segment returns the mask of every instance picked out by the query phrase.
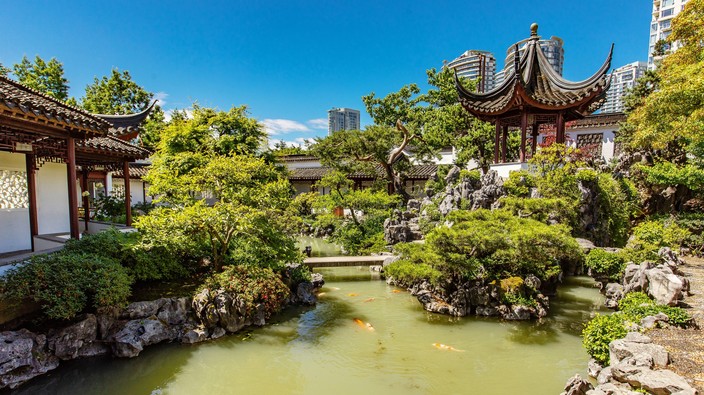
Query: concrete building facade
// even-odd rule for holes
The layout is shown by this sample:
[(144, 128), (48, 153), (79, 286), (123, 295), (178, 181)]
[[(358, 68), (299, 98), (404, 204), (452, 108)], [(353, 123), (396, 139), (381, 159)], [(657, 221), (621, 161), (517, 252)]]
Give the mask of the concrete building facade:
[(605, 102), (601, 108), (601, 113), (614, 113), (623, 112), (623, 97), (629, 89), (633, 88), (638, 78), (642, 77), (647, 69), (647, 62), (638, 61), (623, 66), (616, 69), (612, 72), (611, 86), (607, 92), (607, 97)]
[(493, 89), (495, 85), (496, 61), (495, 57), (491, 52), (479, 50), (468, 50), (455, 59), (450, 62), (445, 62), (444, 67), (455, 70), (458, 76), (464, 77), (473, 80), (479, 80), (477, 87), (477, 92), (487, 92)]
[[(651, 70), (655, 69), (657, 63), (662, 57), (653, 55), (658, 41), (667, 39), (672, 32), (671, 27), (672, 19), (684, 9), (687, 0), (653, 0), (652, 15), (650, 30), (647, 67)], [(679, 48), (680, 44), (676, 42), (671, 45), (666, 44), (664, 48), (666, 52), (673, 51)]]
[(347, 108), (333, 108), (328, 111), (328, 132), (329, 134), (336, 131), (345, 130), (360, 130), (360, 112), (361, 111)]

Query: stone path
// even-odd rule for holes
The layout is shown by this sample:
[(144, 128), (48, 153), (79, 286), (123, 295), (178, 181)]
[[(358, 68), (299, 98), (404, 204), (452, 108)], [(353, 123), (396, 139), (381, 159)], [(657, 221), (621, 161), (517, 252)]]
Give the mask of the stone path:
[(695, 319), (700, 328), (680, 329), (676, 328), (651, 330), (646, 334), (657, 344), (664, 346), (670, 354), (671, 362), (668, 368), (689, 380), (700, 392), (704, 392), (704, 328), (704, 279), (704, 259), (698, 258), (685, 258), (687, 264), (680, 267), (690, 281), (690, 286), (692, 295), (685, 298), (685, 303), (689, 306), (687, 310)]

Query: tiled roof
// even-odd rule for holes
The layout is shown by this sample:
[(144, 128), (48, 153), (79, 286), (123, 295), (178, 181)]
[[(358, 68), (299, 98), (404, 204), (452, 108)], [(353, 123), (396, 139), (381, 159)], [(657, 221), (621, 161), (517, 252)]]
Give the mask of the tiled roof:
[(151, 153), (147, 150), (112, 136), (107, 136), (105, 137), (97, 137), (84, 140), (80, 140), (76, 142), (78, 149), (83, 148), (93, 150), (102, 151), (111, 156), (122, 156), (134, 159), (140, 159), (148, 157)]
[(522, 57), (516, 47), (513, 67), (509, 67), (504, 82), (493, 90), (485, 93), (476, 93), (465, 90), (456, 75), (456, 86), (461, 104), (469, 112), (480, 118), (495, 117), (524, 106), (533, 107), (543, 110), (574, 110), (585, 115), (595, 111), (603, 100), (611, 82), (608, 72), (611, 62), (613, 47), (602, 67), (591, 77), (583, 81), (573, 82), (563, 79), (552, 67), (541, 49), (536, 29), (527, 41)]
[(125, 115), (116, 115), (94, 114), (98, 117), (112, 124), (109, 130), (111, 136), (120, 136), (127, 135), (138, 132), (140, 124), (144, 121), (153, 109), (156, 103), (155, 100), (152, 104), (142, 111), (138, 113)]
[[(314, 168), (298, 168), (290, 170), (289, 180), (319, 180), (325, 175), (332, 170), (326, 167), (318, 167)], [(417, 179), (415, 180), (429, 179), (432, 175), (432, 174), (437, 172), (437, 165), (431, 164), (426, 164), (422, 165), (413, 165), (406, 174), (408, 179)], [(374, 171), (374, 173), (356, 172), (348, 175), (348, 178), (353, 179), (372, 179), (385, 177), (385, 174), (381, 166), (377, 166)]]
[(31, 114), (35, 117), (40, 117), (46, 120), (59, 123), (87, 132), (106, 134), (111, 126), (107, 121), (92, 114), (84, 110), (71, 106), (56, 99), (50, 96), (25, 86), (7, 77), (0, 76), (0, 104), (1, 104), (12, 110), (18, 109), (25, 114)]
[[(129, 163), (129, 175), (131, 179), (139, 178), (141, 179), (145, 177), (149, 169), (149, 163)], [(113, 177), (118, 178), (124, 178), (123, 171), (119, 170), (113, 173)]]
[(599, 127), (610, 126), (618, 126), (619, 123), (626, 120), (626, 115), (622, 113), (609, 113), (605, 114), (600, 114), (590, 115), (582, 119), (569, 122), (566, 126), (567, 130), (578, 129), (582, 129)]
[(310, 161), (315, 161), (319, 159), (315, 157), (316, 156), (297, 154), (299, 155), (287, 155), (278, 157), (278, 159), (282, 161), (283, 162), (289, 162)]

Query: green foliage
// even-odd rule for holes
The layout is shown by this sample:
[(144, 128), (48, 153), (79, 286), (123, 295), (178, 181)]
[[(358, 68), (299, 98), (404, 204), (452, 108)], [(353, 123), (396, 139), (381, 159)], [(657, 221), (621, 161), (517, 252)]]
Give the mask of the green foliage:
[(647, 316), (653, 316), (659, 313), (663, 313), (667, 315), (669, 319), (668, 324), (678, 326), (685, 326), (691, 323), (692, 318), (687, 312), (680, 308), (662, 305), (658, 305), (643, 292), (633, 292), (627, 294), (623, 299), (619, 301), (619, 309), (631, 322), (640, 322), (641, 319)]
[(253, 266), (235, 265), (225, 267), (222, 272), (214, 274), (207, 278), (201, 288), (196, 293), (200, 293), (203, 289), (222, 290), (236, 295), (244, 304), (246, 317), (253, 317), (257, 312), (257, 308), (260, 304), (264, 309), (266, 319), (283, 308), (286, 299), (290, 294), (288, 287), (283, 283), (279, 275), (275, 273), (270, 269)]
[(618, 313), (607, 315), (601, 315), (597, 314), (585, 327), (582, 333), (583, 337), (583, 344), (588, 354), (592, 357), (599, 363), (604, 366), (609, 364), (609, 343), (615, 340), (623, 338), (627, 334), (622, 315)]
[(476, 183), (480, 181), (481, 177), (481, 172), (478, 170), (471, 170), (464, 169), (460, 170), (459, 180), (462, 181), (467, 181), (472, 183)]
[(574, 205), (563, 198), (523, 198), (511, 196), (501, 197), (501, 209), (510, 212), (515, 215), (522, 218), (530, 218), (545, 223), (555, 222), (568, 225), (576, 222), (576, 213), (574, 209)]
[(31, 88), (53, 97), (61, 101), (68, 101), (68, 81), (64, 76), (63, 64), (54, 58), (47, 62), (37, 55), (32, 63), (25, 55), (21, 62), (13, 66), (13, 73), (19, 82)]
[(536, 187), (535, 177), (533, 174), (525, 170), (521, 170), (517, 171), (513, 171), (509, 173), (509, 178), (505, 180), (503, 186), (509, 196), (522, 197), (530, 197), (531, 188)]
[(406, 247), (399, 249), (403, 258), (416, 264), (424, 264), (452, 278), (494, 280), (517, 276), (524, 277), (532, 273), (544, 281), (558, 275), (561, 271), (560, 263), (581, 260), (582, 256), (581, 251), (575, 240), (569, 236), (569, 230), (561, 225), (550, 226), (531, 219), (519, 218), (505, 211), (498, 210), (492, 211), (482, 209), (474, 211), (453, 211), (446, 219), (454, 224), (450, 227), (444, 226), (437, 227), (427, 235), (426, 243), (417, 247)]
[(401, 284), (405, 284), (410, 285), (422, 280), (425, 279), (429, 281), (433, 284), (437, 284), (442, 275), (442, 273), (428, 264), (422, 263), (417, 264), (408, 260), (402, 259), (387, 265), (384, 269), (385, 276), (392, 277)]
[(671, 162), (661, 161), (652, 166), (648, 166), (640, 164), (636, 165), (636, 169), (642, 173), (645, 177), (645, 181), (649, 184), (662, 187), (671, 186), (683, 186), (693, 191), (704, 191), (704, 168), (691, 164), (679, 165)]
[(2, 298), (18, 303), (29, 298), (40, 304), (44, 314), (50, 318), (59, 319), (70, 319), (88, 307), (120, 306), (125, 305), (130, 294), (131, 278), (123, 267), (116, 261), (107, 257), (90, 254), (63, 251), (54, 254), (33, 256), (30, 263), (12, 268), (1, 280)]
[(658, 261), (657, 251), (662, 247), (670, 247), (677, 252), (680, 247), (690, 235), (689, 231), (682, 228), (669, 218), (661, 221), (655, 220), (645, 221), (635, 227), (632, 236), (627, 245), (627, 247), (624, 251), (627, 260), (637, 263), (645, 260)]
[(90, 112), (102, 114), (129, 114), (141, 111), (149, 105), (153, 95), (133, 81), (129, 71), (125, 70), (121, 72), (116, 69), (112, 69), (110, 77), (104, 76), (100, 79), (94, 78), (94, 83), (86, 87), (85, 97), (81, 99), (81, 106)]
[(110, 195), (99, 194), (93, 203), (96, 210), (95, 220), (116, 223), (125, 223), (126, 211), (124, 193), (114, 193)]
[(176, 254), (177, 250), (170, 249), (163, 245), (154, 245), (151, 240), (146, 240), (140, 232), (121, 232), (114, 228), (111, 228), (95, 234), (85, 235), (79, 240), (71, 239), (65, 244), (64, 252), (78, 254), (88, 254), (113, 260), (120, 263), (134, 279), (145, 281), (152, 280), (172, 279), (183, 276), (187, 273), (187, 269)]
[(601, 249), (592, 249), (586, 257), (585, 264), (587, 267), (591, 269), (595, 277), (599, 277), (604, 276), (609, 278), (612, 282), (616, 282), (620, 281), (623, 271), (625, 268), (625, 262), (622, 256), (618, 254), (605, 251)]

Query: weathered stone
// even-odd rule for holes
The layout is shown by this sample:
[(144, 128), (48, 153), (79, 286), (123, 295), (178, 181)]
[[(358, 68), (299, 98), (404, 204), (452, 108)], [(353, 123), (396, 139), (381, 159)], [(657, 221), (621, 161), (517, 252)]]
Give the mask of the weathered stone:
[(395, 255), (391, 255), (384, 258), (384, 260), (382, 264), (383, 267), (387, 266), (392, 263), (395, 262), (400, 259), (400, 256)]
[(203, 327), (196, 327), (185, 332), (185, 333), (181, 338), (181, 343), (192, 344), (202, 342), (208, 339), (209, 333), (207, 329)]
[(128, 305), (125, 309), (121, 311), (119, 318), (122, 319), (126, 319), (130, 320), (149, 317), (157, 314), (160, 308), (167, 302), (168, 298), (161, 298), (156, 300), (148, 301), (141, 301), (132, 303)]
[(627, 384), (619, 383), (608, 382), (606, 383), (600, 384), (593, 390), (588, 391), (586, 394), (589, 395), (642, 395), (642, 393), (637, 392), (633, 391), (631, 386)]
[(227, 333), (225, 329), (220, 327), (217, 327), (213, 329), (211, 336), (212, 339), (216, 339), (221, 337), (225, 335)]
[(421, 201), (420, 201), (416, 199), (409, 199), (407, 203), (407, 208), (410, 210), (414, 210), (419, 211), (421, 207)]
[(679, 266), (684, 263), (681, 258), (679, 258), (678, 254), (674, 252), (671, 248), (667, 247), (661, 247), (658, 251), (658, 255), (662, 260), (663, 264), (671, 269), (674, 273), (678, 274)]
[(626, 338), (612, 341), (609, 345), (610, 363), (612, 367), (625, 361), (633, 365), (650, 367), (665, 367), (669, 361), (669, 357), (667, 351), (661, 345), (652, 344), (650, 340), (647, 336), (634, 332), (630, 332)]
[(667, 395), (671, 394), (692, 395), (697, 394), (696, 390), (689, 385), (684, 378), (669, 370), (652, 370), (643, 366), (636, 366), (625, 364), (620, 364), (613, 367), (613, 371), (614, 379), (623, 383), (627, 383), (635, 388), (641, 388), (655, 395)]
[(587, 391), (592, 390), (593, 386), (588, 381), (584, 379), (578, 374), (569, 379), (564, 388), (564, 390), (560, 395), (586, 395)]
[(514, 305), (508, 306), (502, 305), (497, 308), (502, 318), (508, 320), (529, 320), (532, 316), (536, 314), (535, 309), (531, 307), (522, 305)]
[(142, 351), (145, 346), (155, 344), (167, 340), (173, 340), (175, 337), (173, 331), (165, 324), (155, 316), (128, 321), (112, 336), (111, 335), (113, 354), (118, 357), (135, 357)]
[(658, 266), (658, 267), (644, 271), (648, 281), (647, 293), (659, 304), (671, 306), (676, 306), (678, 302), (683, 296), (682, 292), (684, 284), (681, 279), (668, 268), (663, 266)]
[(524, 280), (524, 284), (528, 287), (533, 289), (534, 290), (540, 290), (541, 286), (541, 282), (539, 278), (533, 274), (529, 274)]
[(632, 292), (638, 292), (640, 291), (645, 292), (649, 286), (649, 282), (646, 271), (654, 267), (653, 262), (645, 261), (640, 264), (641, 265), (628, 264), (625, 271), (623, 282), (625, 294)]
[(603, 369), (603, 368), (594, 358), (590, 358), (589, 362), (588, 363), (588, 374), (590, 377), (597, 378), (599, 374)]
[(49, 353), (46, 346), (47, 344), (45, 335), (37, 335), (25, 329), (17, 331), (0, 332), (0, 388), (15, 388), (21, 384), (37, 376), (45, 373), (58, 367), (59, 363), (59, 359)]
[(618, 303), (624, 296), (624, 288), (621, 284), (615, 283), (608, 283), (605, 288), (605, 305), (606, 307), (614, 309), (618, 307)]
[(592, 241), (582, 238), (575, 238), (579, 246), (585, 254), (592, 250), (593, 249), (597, 248)]
[(311, 282), (303, 282), (297, 285), (295, 296), (296, 294), (296, 303), (307, 305), (311, 306), (317, 304), (317, 297), (315, 293), (317, 290)]
[(611, 366), (606, 366), (608, 367), (603, 368), (596, 377), (598, 385), (599, 384), (603, 384), (608, 382), (612, 379), (613, 375)]
[(461, 169), (457, 166), (453, 165), (448, 172), (444, 180), (446, 184), (452, 184), (458, 181)]
[(96, 316), (89, 313), (85, 319), (81, 321), (50, 334), (48, 341), (48, 347), (57, 357), (63, 360), (69, 360), (81, 357), (87, 357), (105, 354), (109, 352), (109, 348), (98, 339), (98, 328)]
[(666, 314), (662, 313), (658, 313), (657, 315), (644, 317), (640, 322), (640, 327), (647, 329), (651, 329), (665, 325), (669, 322), (669, 318)]

